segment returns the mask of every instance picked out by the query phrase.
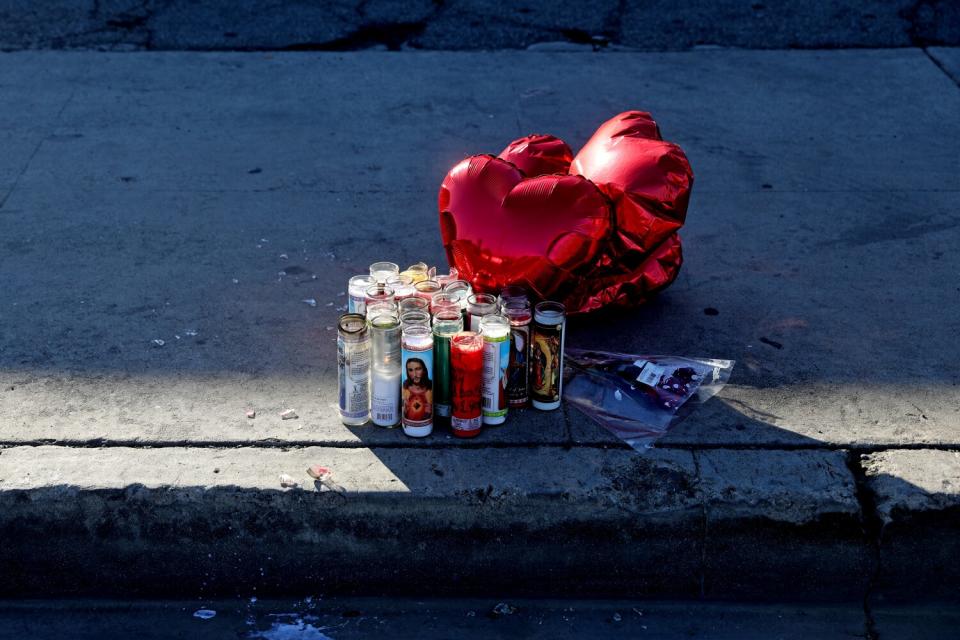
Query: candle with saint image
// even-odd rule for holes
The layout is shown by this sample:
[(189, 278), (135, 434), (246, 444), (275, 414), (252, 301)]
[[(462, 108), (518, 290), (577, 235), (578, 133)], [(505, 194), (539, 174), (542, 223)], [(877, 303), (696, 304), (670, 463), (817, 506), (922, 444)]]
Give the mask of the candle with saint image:
[(531, 328), (532, 314), (529, 302), (522, 299), (512, 299), (503, 304), (503, 315), (510, 320), (511, 344), (508, 371), (507, 387), (508, 405), (512, 408), (526, 407), (529, 402), (529, 366), (531, 346)]
[(534, 320), (531, 334), (530, 375), (530, 383), (533, 408), (544, 410), (553, 410), (559, 408), (561, 403), (563, 382), (563, 367), (566, 319), (565, 306), (559, 302), (546, 301), (537, 304), (534, 310)]
[(419, 325), (405, 325), (402, 330), (402, 370), (404, 377), (401, 387), (402, 403), (402, 423), (404, 432), (411, 437), (424, 437), (431, 434), (433, 426), (433, 381), (432, 377), (433, 361), (433, 334), (430, 327)]

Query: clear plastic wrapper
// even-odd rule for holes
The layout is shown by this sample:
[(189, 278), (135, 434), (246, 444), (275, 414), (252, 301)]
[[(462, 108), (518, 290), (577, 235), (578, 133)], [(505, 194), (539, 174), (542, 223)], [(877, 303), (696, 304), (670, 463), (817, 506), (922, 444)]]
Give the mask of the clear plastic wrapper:
[(684, 412), (716, 395), (728, 381), (734, 365), (732, 360), (651, 355), (637, 355), (569, 348), (565, 350), (566, 362), (563, 395), (565, 400), (637, 450), (648, 448), (670, 430), (680, 406), (687, 405)]

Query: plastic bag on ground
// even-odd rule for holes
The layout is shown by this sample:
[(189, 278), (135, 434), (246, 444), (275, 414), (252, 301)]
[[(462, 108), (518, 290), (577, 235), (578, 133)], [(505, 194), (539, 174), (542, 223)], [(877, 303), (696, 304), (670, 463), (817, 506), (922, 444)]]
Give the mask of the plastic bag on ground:
[(565, 352), (564, 399), (638, 451), (647, 448), (669, 431), (678, 409), (692, 399), (696, 403), (704, 402), (718, 393), (729, 379), (734, 364), (732, 360), (670, 356), (638, 355), (567, 348)]

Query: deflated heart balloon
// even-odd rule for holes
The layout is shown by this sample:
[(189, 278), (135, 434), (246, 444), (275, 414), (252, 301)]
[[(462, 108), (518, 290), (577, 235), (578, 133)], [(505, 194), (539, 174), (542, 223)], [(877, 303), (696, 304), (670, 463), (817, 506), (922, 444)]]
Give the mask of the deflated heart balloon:
[(564, 141), (549, 135), (532, 135), (512, 142), (499, 156), (481, 155), (469, 157), (452, 168), (441, 185), (439, 200), (441, 234), (450, 264), (479, 291), (497, 293), (503, 287), (514, 283), (527, 287), (535, 298), (562, 301), (570, 314), (589, 312), (606, 307), (639, 305), (674, 281), (683, 262), (678, 231), (684, 221), (694, 174), (681, 148), (660, 138), (659, 128), (647, 112), (628, 111), (603, 124), (575, 157)]

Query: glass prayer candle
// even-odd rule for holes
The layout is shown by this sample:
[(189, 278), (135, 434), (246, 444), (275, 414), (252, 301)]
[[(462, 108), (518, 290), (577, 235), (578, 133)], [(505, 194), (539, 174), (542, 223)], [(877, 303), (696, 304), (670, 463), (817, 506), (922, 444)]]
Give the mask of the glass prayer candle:
[(482, 425), (481, 390), (483, 371), (483, 337), (469, 330), (455, 334), (451, 339), (450, 348), (452, 407), (451, 426), (454, 436), (466, 438), (474, 437), (480, 433)]
[(399, 274), (399, 268), (397, 264), (389, 262), (376, 262), (370, 265), (369, 270), (370, 275), (377, 283), (386, 284), (390, 277)]
[(428, 304), (431, 302), (433, 295), (441, 291), (441, 287), (436, 281), (430, 280), (423, 280), (415, 284), (416, 295), (426, 300)]
[(379, 315), (389, 315), (396, 319), (399, 318), (396, 302), (384, 300), (368, 302), (366, 306), (366, 318), (369, 321)]
[(424, 298), (419, 297), (415, 295), (414, 297), (406, 298), (399, 300), (398, 303), (399, 310), (401, 314), (405, 313), (407, 311), (425, 311), (429, 313), (429, 301)]
[(368, 275), (358, 275), (350, 278), (348, 285), (348, 312), (351, 313), (365, 314), (366, 295), (366, 291), (370, 286), (375, 284), (374, 279)]
[(444, 292), (440, 292), (432, 295), (430, 308), (431, 312), (434, 316), (441, 311), (446, 310), (451, 310), (460, 313), (459, 299), (457, 295)]
[(529, 301), (527, 290), (524, 287), (516, 285), (511, 285), (502, 289), (497, 301), (501, 310), (506, 303), (512, 300), (520, 300)]
[(388, 428), (396, 427), (400, 422), (401, 348), (401, 326), (395, 315), (385, 314), (377, 314), (369, 320), (372, 350), (372, 358), (370, 371), (371, 381), (371, 401), (370, 411), (371, 421), (376, 425)]
[(443, 291), (445, 293), (452, 294), (458, 296), (460, 308), (466, 322), (467, 319), (466, 312), (469, 297), (473, 292), (470, 283), (464, 280), (454, 280), (444, 286)]
[(401, 386), (402, 408), (402, 423), (405, 434), (414, 437), (424, 437), (431, 434), (433, 426), (433, 337), (432, 330), (428, 327), (417, 325), (403, 327), (401, 342), (402, 374), (404, 378)]
[(347, 425), (356, 426), (365, 424), (369, 418), (370, 409), (369, 387), (371, 343), (366, 321), (363, 315), (347, 313), (341, 316), (338, 322), (338, 388), (339, 410), (343, 423)]
[(422, 262), (409, 266), (402, 274), (411, 275), (414, 284), (428, 279), (428, 265)]
[(467, 311), (469, 323), (469, 330), (475, 332), (479, 333), (480, 329), (480, 322), (481, 318), (487, 315), (496, 314), (498, 311), (497, 300), (493, 295), (480, 293), (469, 296), (467, 302)]
[(483, 369), (482, 392), (483, 423), (487, 425), (502, 424), (505, 420), (508, 409), (506, 389), (510, 344), (510, 322), (501, 315), (487, 315), (482, 318), (480, 324), (484, 344), (483, 351)]
[(388, 278), (387, 285), (393, 288), (395, 292), (395, 299), (399, 301), (405, 299), (414, 297), (416, 293), (413, 284), (413, 278), (408, 275), (400, 274)]
[(385, 301), (389, 302), (393, 302), (395, 293), (394, 289), (382, 283), (377, 283), (367, 288), (366, 292), (366, 303)]
[(404, 327), (410, 325), (419, 325), (429, 327), (431, 326), (431, 319), (430, 315), (427, 311), (417, 310), (403, 312), (400, 317), (401, 323)]
[(459, 276), (459, 272), (456, 268), (451, 266), (447, 275), (443, 275), (437, 274), (435, 277), (436, 280), (441, 286), (445, 288), (447, 284), (458, 280)]
[(526, 407), (529, 402), (529, 381), (530, 337), (532, 314), (529, 302), (515, 299), (507, 302), (503, 309), (503, 315), (507, 317), (510, 323), (511, 342), (507, 378), (507, 387), (508, 407), (513, 408)]
[(553, 410), (560, 407), (562, 394), (562, 385), (563, 355), (565, 339), (565, 307), (559, 302), (540, 302), (535, 308), (531, 342), (531, 394), (533, 407), (542, 410)]
[(433, 370), (434, 378), (434, 423), (442, 426), (449, 424), (451, 407), (450, 374), (450, 338), (455, 334), (463, 330), (462, 317), (458, 309), (442, 309), (433, 318), (433, 331), (434, 339), (433, 350), (434, 366)]

